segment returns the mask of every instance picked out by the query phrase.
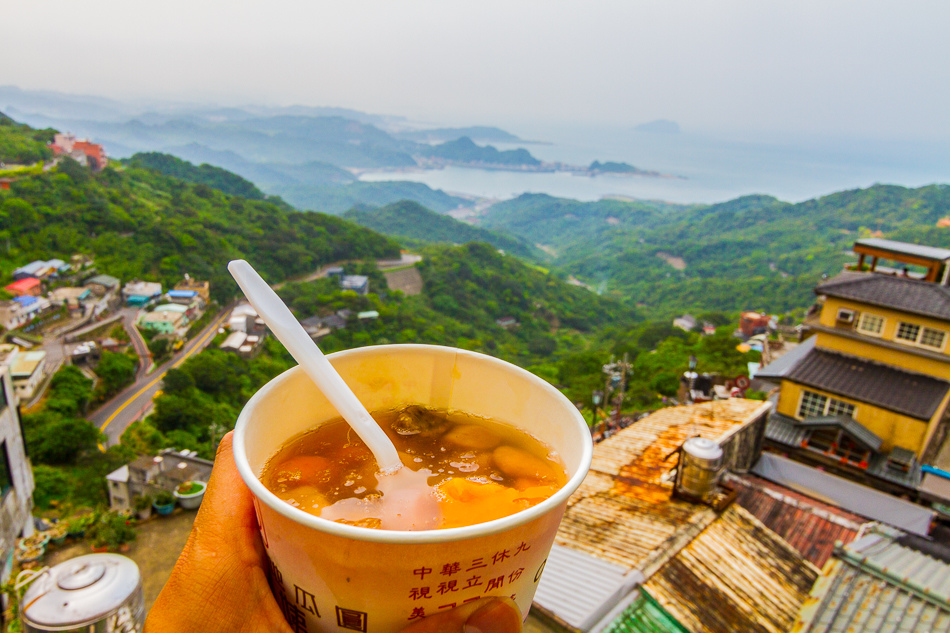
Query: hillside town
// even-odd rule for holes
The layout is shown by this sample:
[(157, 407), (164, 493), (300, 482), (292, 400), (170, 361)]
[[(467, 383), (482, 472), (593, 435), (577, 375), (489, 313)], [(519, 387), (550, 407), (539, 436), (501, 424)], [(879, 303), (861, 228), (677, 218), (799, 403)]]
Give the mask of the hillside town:
[[(870, 238), (855, 241), (856, 264), (815, 286), (816, 302), (800, 325), (779, 325), (777, 317), (747, 310), (736, 324), (735, 345), (758, 348), (764, 361), (751, 365), (748, 377), (706, 374), (692, 361), (668, 407), (633, 416), (608, 409), (624, 386), (630, 364), (620, 360), (605, 367), (604, 418), (593, 424), (594, 456), (591, 472), (570, 502), (538, 588), (528, 625), (530, 630), (596, 633), (655, 631), (880, 631), (913, 620), (911, 631), (939, 630), (950, 621), (950, 449), (947, 408), (950, 403), (950, 286), (950, 250)], [(179, 348), (212, 304), (209, 283), (186, 276), (169, 289), (156, 282), (118, 279), (97, 270), (94, 260), (77, 254), (68, 260), (30, 261), (14, 271), (0, 313), (8, 335), (2, 345), (0, 439), (2, 449), (4, 582), (18, 569), (38, 565), (48, 544), (75, 532), (34, 517), (32, 469), (24, 448), (19, 411), (41, 396), (56, 368), (71, 363), (93, 378), (101, 350), (140, 352), (130, 341), (144, 337)], [(197, 507), (214, 463), (191, 452), (170, 447), (123, 465), (106, 476), (110, 512), (144, 520)], [(211, 324), (218, 350), (253, 359), (269, 334), (253, 307), (241, 302), (221, 311)], [(379, 313), (329, 309), (300, 321), (315, 340)], [(369, 279), (332, 265), (320, 273), (356, 295), (369, 293)], [(711, 332), (712, 326), (686, 314), (673, 321), (676, 328)], [(138, 370), (147, 373), (155, 361), (143, 345)], [(765, 400), (746, 399), (753, 392), (765, 393)]]

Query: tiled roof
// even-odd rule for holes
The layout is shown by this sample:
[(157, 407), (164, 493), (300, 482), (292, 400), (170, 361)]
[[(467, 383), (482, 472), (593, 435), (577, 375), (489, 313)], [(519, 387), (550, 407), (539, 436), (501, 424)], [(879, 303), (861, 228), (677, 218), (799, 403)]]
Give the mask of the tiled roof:
[(822, 416), (808, 417), (798, 423), (805, 428), (819, 428), (836, 427), (842, 429), (855, 439), (873, 451), (879, 451), (883, 443), (882, 439), (867, 428), (849, 416), (843, 415), (835, 416)]
[(740, 631), (744, 633), (786, 633), (791, 627), (819, 574), (815, 567), (801, 558), (797, 551), (741, 507), (733, 505), (714, 523), (684, 548), (643, 585), (643, 589), (682, 625), (693, 633), (716, 633), (724, 631)]
[(737, 491), (736, 502), (752, 514), (770, 529), (783, 538), (804, 557), (819, 568), (823, 567), (831, 556), (836, 542), (849, 543), (855, 539), (861, 526), (868, 520), (829, 504), (824, 503), (780, 485), (752, 475), (733, 476), (727, 478)]
[[(921, 477), (920, 465), (913, 458), (906, 472), (887, 465), (889, 455), (875, 451), (871, 454), (866, 472), (881, 479), (912, 489), (916, 489), (920, 483)], [(802, 441), (808, 439), (811, 432), (807, 425), (808, 421), (802, 422), (774, 412), (768, 420), (765, 433), (767, 439), (783, 445), (796, 448), (801, 447)], [(861, 424), (854, 423), (859, 427), (864, 428)], [(846, 431), (850, 432), (849, 428), (845, 427)]]
[(895, 367), (815, 348), (786, 376), (792, 381), (874, 405), (923, 420), (930, 420), (950, 387), (947, 382), (923, 375), (904, 371)]
[(828, 575), (816, 584), (794, 630), (803, 633), (899, 633), (950, 632), (950, 564), (901, 543), (899, 531), (875, 524), (870, 533), (835, 552), (840, 559)]
[(950, 321), (950, 288), (935, 283), (875, 273), (845, 272), (815, 287), (815, 294), (826, 295), (894, 309), (914, 314)]

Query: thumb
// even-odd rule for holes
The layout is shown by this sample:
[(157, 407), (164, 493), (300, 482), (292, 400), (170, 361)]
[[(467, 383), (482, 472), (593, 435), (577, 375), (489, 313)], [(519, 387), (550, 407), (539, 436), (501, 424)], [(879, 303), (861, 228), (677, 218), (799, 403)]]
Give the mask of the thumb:
[(400, 633), (522, 633), (522, 615), (513, 601), (507, 598), (483, 598), (452, 610), (427, 617), (403, 629)]

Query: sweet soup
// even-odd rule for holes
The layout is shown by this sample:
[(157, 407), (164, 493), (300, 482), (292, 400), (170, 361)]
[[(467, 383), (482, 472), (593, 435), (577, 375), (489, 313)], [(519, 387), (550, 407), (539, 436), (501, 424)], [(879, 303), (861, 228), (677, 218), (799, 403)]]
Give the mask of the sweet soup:
[[(510, 426), (453, 412), (438, 411), (412, 406), (401, 410), (374, 414), (374, 418), (394, 443), (404, 464), (419, 475), (420, 480), (437, 503), (437, 518), (425, 525), (432, 528), (460, 527), (504, 517), (533, 506), (548, 498), (566, 483), (566, 472), (556, 453), (536, 439)], [(374, 457), (356, 433), (341, 419), (291, 439), (265, 466), (261, 479), (267, 488), (288, 503), (309, 513), (345, 523), (372, 528), (388, 528), (386, 521), (373, 510), (375, 502), (385, 497)], [(340, 508), (359, 506), (363, 515), (341, 514)], [(426, 529), (417, 526), (397, 529)]]

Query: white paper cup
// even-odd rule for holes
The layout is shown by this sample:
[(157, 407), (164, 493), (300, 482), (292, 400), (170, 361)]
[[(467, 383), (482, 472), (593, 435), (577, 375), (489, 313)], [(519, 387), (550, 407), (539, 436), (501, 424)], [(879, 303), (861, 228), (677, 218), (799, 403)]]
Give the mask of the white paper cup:
[(329, 355), (330, 361), (371, 413), (414, 404), (471, 414), (518, 427), (558, 451), (569, 475), (567, 484), (544, 502), (514, 515), (466, 527), (416, 532), (375, 530), (330, 522), (293, 507), (269, 491), (258, 479), (266, 462), (291, 438), (340, 416), (298, 366), (271, 380), (248, 401), (237, 421), (233, 444), (238, 471), (253, 494), (263, 541), (269, 558), (272, 589), (289, 623), (297, 631), (339, 633), (341, 628), (374, 633), (395, 633), (420, 617), (432, 615), (485, 596), (511, 596), (526, 616), (568, 499), (584, 479), (591, 463), (592, 443), (586, 423), (572, 403), (547, 382), (507, 362), (473, 352), (444, 347), (420, 345), (392, 345), (360, 348)]

